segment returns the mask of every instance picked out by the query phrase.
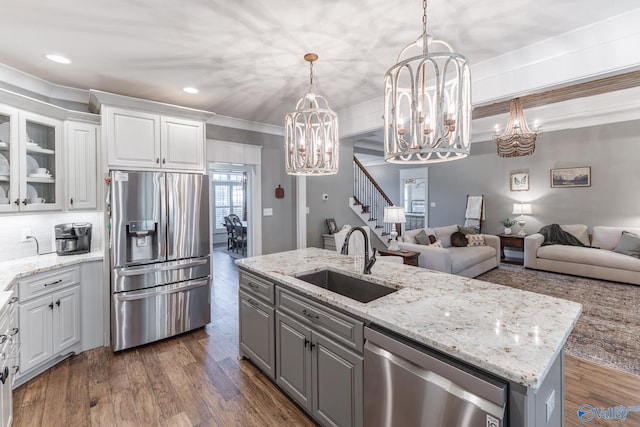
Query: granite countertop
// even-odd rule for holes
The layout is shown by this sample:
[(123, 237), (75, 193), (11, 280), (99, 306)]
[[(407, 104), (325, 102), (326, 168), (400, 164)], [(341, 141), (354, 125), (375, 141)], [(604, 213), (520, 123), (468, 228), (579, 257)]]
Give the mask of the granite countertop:
[(237, 260), (238, 266), (248, 271), (258, 273), (279, 283), (371, 322), (398, 333), (511, 381), (535, 390), (540, 386), (553, 362), (562, 349), (582, 310), (581, 305), (573, 302), (481, 281), (391, 262), (379, 257), (368, 280), (400, 290), (368, 303), (362, 303), (299, 280), (292, 276), (328, 268), (361, 278), (362, 257), (342, 256), (335, 252), (314, 248), (296, 250)]
[(45, 255), (29, 257), (8, 261), (0, 262), (0, 290), (7, 290), (14, 280), (18, 278), (66, 266), (92, 261), (102, 261), (104, 257), (103, 251), (93, 251), (88, 253), (76, 255), (59, 256), (54, 253)]

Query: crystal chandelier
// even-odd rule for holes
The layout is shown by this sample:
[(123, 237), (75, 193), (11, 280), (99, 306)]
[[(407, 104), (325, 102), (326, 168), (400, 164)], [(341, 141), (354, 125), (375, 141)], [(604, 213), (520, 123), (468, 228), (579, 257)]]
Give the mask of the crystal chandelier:
[(534, 131), (530, 131), (519, 98), (511, 99), (510, 106), (510, 113), (504, 133), (500, 137), (498, 125), (495, 126), (493, 139), (496, 143), (499, 157), (511, 157), (526, 156), (534, 153), (537, 136), (541, 133), (537, 120), (534, 124)]
[(404, 163), (411, 164), (440, 162), (461, 159), (469, 155), (470, 149), (471, 105), (471, 80), (469, 66), (465, 57), (457, 53), (445, 42), (433, 39), (427, 32), (427, 1), (423, 0), (423, 33), (416, 41), (408, 45), (401, 51), (396, 64), (389, 69), (385, 75), (384, 114), (384, 141), (385, 161), (393, 163)]
[(285, 115), (285, 151), (286, 173), (290, 175), (332, 175), (338, 173), (339, 148), (338, 143), (338, 125), (337, 114), (331, 110), (325, 98), (314, 93), (313, 82), (313, 62), (318, 59), (318, 55), (309, 52), (303, 58), (310, 63), (310, 87), (305, 96), (298, 101), (294, 112)]

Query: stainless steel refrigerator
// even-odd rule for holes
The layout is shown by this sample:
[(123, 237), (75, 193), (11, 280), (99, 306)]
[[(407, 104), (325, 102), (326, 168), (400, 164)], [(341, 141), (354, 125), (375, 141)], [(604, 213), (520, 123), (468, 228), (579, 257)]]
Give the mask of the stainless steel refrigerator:
[(157, 172), (111, 171), (107, 212), (110, 217), (111, 307), (111, 338), (113, 351), (126, 349), (182, 333), (205, 325), (210, 322), (210, 286), (209, 182), (206, 175)]

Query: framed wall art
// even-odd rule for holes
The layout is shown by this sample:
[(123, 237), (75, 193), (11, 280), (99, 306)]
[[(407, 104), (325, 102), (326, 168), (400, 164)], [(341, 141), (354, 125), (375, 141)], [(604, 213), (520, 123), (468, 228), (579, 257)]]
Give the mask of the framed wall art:
[(550, 170), (550, 180), (552, 188), (587, 187), (591, 187), (591, 169), (588, 165), (584, 167), (560, 168)]
[(529, 172), (515, 172), (510, 174), (510, 191), (529, 191)]
[(338, 230), (336, 222), (334, 218), (330, 218), (325, 220), (330, 234), (333, 234), (337, 232)]

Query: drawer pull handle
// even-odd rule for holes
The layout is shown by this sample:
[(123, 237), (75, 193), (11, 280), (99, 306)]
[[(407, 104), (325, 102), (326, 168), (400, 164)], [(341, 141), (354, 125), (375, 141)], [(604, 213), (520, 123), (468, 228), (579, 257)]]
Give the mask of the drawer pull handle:
[(8, 304), (12, 304), (18, 301), (19, 299), (19, 298), (14, 296), (9, 299)]
[(252, 299), (248, 299), (249, 304), (253, 306), (254, 308), (258, 308), (259, 306), (257, 302), (256, 301)]
[(311, 343), (310, 344), (310, 351), (314, 351), (313, 350), (316, 345), (317, 344)]
[(57, 279), (59, 280), (49, 283), (45, 283), (44, 286), (47, 287), (45, 286), (50, 286), (58, 284), (62, 282), (62, 279)]
[(52, 310), (53, 310), (53, 303), (51, 303), (47, 306)]
[(248, 282), (247, 285), (248, 286), (253, 289), (258, 290), (259, 288), (260, 287), (252, 282)]
[(19, 370), (19, 366), (18, 367), (17, 365), (12, 367), (13, 369), (12, 375), (13, 373), (13, 375), (17, 374)]
[(10, 328), (9, 334), (10, 336), (14, 336), (19, 332), (19, 328), (15, 327), (11, 329)]
[(6, 342), (8, 338), (8, 335), (3, 334), (1, 335), (0, 336), (0, 344), (2, 344)]
[(304, 340), (304, 347), (306, 348), (310, 342), (306, 337)]
[(305, 309), (302, 312), (303, 315), (313, 320), (319, 320), (319, 316), (316, 314), (310, 312)]

